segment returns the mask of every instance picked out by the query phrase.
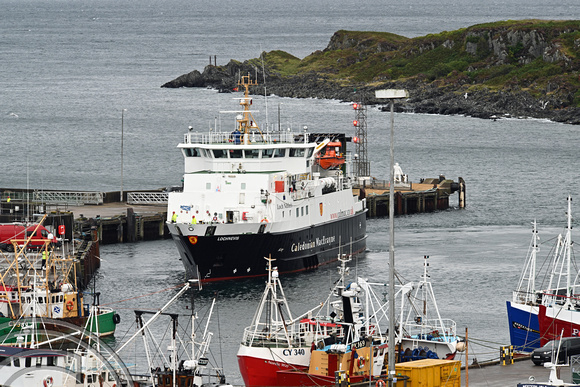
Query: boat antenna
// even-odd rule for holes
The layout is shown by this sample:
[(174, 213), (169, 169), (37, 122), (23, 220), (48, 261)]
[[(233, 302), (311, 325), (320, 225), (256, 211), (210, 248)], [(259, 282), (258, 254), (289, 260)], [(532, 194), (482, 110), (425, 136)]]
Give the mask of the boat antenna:
[(268, 103), (268, 99), (266, 81), (265, 66), (264, 61), (264, 57), (261, 45), (260, 43), (260, 57), (262, 65), (263, 80), (264, 88), (265, 105), (266, 113), (266, 133), (270, 132), (269, 131), (269, 124)]

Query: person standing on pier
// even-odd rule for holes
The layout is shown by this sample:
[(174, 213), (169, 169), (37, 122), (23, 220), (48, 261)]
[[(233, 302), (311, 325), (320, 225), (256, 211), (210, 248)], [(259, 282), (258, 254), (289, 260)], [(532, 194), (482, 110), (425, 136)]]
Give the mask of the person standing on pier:
[(44, 250), (42, 252), (41, 269), (44, 269), (46, 266), (47, 256), (47, 252), (48, 251)]

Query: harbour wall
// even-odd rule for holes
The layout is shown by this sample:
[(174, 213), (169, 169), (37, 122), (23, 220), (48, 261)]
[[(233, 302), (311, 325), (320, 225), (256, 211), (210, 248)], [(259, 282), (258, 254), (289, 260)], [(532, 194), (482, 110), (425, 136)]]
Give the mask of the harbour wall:
[[(0, 223), (4, 223), (33, 221), (47, 214), (44, 225), (56, 234), (59, 225), (65, 225), (65, 239), (71, 240), (74, 236), (83, 240), (91, 238), (101, 244), (123, 243), (170, 238), (166, 224), (168, 192), (161, 190), (120, 192), (79, 192), (0, 188)], [(457, 208), (464, 208), (466, 204), (466, 183), (460, 176), (456, 182), (441, 176), (437, 178), (422, 179), (419, 183), (396, 183), (394, 187), (394, 216), (445, 210), (450, 207), (450, 198), (457, 192)], [(372, 179), (357, 185), (353, 188), (353, 194), (366, 199), (369, 218), (389, 217), (389, 182)]]

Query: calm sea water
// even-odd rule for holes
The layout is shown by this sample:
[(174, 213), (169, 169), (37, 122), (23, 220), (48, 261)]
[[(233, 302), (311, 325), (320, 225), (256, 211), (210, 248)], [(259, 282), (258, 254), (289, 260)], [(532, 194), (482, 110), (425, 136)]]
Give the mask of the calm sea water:
[[(188, 125), (207, 129), (215, 123), (229, 131), (232, 118), (217, 111), (233, 109), (233, 95), (202, 89), (160, 89), (161, 84), (193, 69), (202, 70), (214, 54), (219, 64), (256, 57), (262, 51), (281, 49), (302, 57), (325, 47), (333, 33), (340, 29), (386, 31), (412, 37), (498, 20), (531, 18), (554, 19), (578, 18), (576, 0), (561, 0), (556, 5), (536, 0), (526, 2), (485, 0), (475, 3), (463, 0), (388, 2), (316, 1), (271, 2), (222, 0), (211, 2), (175, 0), (164, 1), (60, 0), (0, 0), (0, 51), (3, 65), (0, 80), (0, 132), (4, 140), (1, 154), (0, 187), (26, 187), (74, 190), (120, 190), (121, 142), (123, 138), (124, 189), (147, 189), (179, 184), (182, 172), (182, 158), (176, 147)], [(578, 128), (539, 120), (506, 119), (495, 122), (462, 117), (396, 114), (395, 157), (412, 181), (443, 174), (455, 180), (460, 176), (467, 181), (467, 208), (396, 218), (396, 263), (399, 274), (408, 280), (419, 280), (423, 255), (431, 255), (431, 273), (442, 314), (457, 321), (460, 332), (469, 327), (469, 336), (478, 342), (470, 351), (479, 359), (496, 358), (499, 346), (508, 342), (505, 304), (518, 277), (528, 245), (531, 221), (538, 219), (541, 235), (551, 238), (565, 225), (566, 195), (579, 192), (577, 151), (580, 147)], [(103, 247), (99, 284), (103, 303), (111, 303), (123, 316), (117, 340), (133, 328), (132, 309), (159, 307), (176, 291), (150, 294), (183, 282), (183, 268), (171, 240)], [(241, 384), (235, 356), (243, 327), (249, 323), (264, 286), (263, 279), (209, 285), (196, 295), (198, 306), (206, 307), (215, 291), (220, 299), (214, 321), (214, 352), (220, 349), (229, 380)], [(338, 101), (255, 97), (256, 119), (263, 125), (277, 125), (277, 112), (280, 107), (282, 127), (352, 132), (353, 108)], [(368, 251), (357, 262), (357, 273), (380, 282), (388, 278), (388, 219), (369, 220)], [(282, 279), (296, 314), (310, 308), (313, 294), (325, 294), (336, 273), (331, 266)], [(388, 115), (370, 107), (368, 114), (372, 174), (382, 180), (388, 175)], [(172, 310), (183, 312), (188, 300), (184, 297)], [(138, 353), (126, 356), (129, 363), (143, 360)]]

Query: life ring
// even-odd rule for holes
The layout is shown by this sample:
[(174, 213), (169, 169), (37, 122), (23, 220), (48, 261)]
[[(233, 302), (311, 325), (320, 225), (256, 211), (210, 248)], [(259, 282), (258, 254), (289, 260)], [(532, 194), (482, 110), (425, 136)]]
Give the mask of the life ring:
[(121, 320), (119, 314), (115, 313), (113, 316), (113, 323), (115, 324), (119, 324)]
[(72, 301), (73, 300), (69, 300), (66, 304), (66, 308), (68, 311), (72, 311), (74, 307), (74, 305)]
[(269, 223), (268, 219), (264, 217), (261, 221), (261, 223)]
[(358, 362), (358, 367), (362, 369), (363, 367), (364, 369), (365, 363), (364, 357), (360, 356), (359, 355)]
[(385, 387), (386, 385), (385, 381), (381, 379), (378, 379), (375, 385), (375, 387)]
[(52, 387), (53, 385), (53, 378), (51, 376), (47, 376), (43, 381), (43, 383), (44, 387)]
[(213, 219), (213, 221), (217, 221), (218, 220), (217, 216), (214, 216)]

